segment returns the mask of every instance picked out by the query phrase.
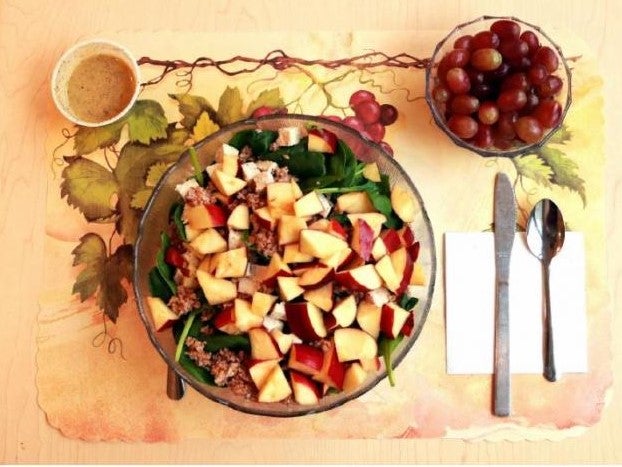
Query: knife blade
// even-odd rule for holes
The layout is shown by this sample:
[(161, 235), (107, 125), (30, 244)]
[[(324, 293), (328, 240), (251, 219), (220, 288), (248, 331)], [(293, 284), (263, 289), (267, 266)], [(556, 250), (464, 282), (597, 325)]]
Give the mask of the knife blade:
[(509, 280), (510, 260), (515, 233), (516, 217), (516, 207), (514, 193), (510, 180), (505, 173), (498, 173), (495, 180), (494, 199), (494, 233), (496, 282), (495, 319), (494, 372), (494, 414), (503, 417), (510, 415), (510, 396), (511, 392), (509, 359), (510, 355), (509, 342)]

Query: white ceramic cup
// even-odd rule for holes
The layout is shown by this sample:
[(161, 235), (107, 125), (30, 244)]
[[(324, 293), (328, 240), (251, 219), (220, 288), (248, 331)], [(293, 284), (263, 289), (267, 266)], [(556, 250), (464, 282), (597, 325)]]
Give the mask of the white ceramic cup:
[[(138, 65), (133, 55), (128, 49), (121, 45), (105, 39), (94, 39), (88, 41), (75, 44), (61, 56), (53, 71), (51, 81), (51, 92), (55, 105), (64, 117), (81, 126), (94, 127), (104, 126), (120, 119), (129, 111), (134, 104), (140, 92), (140, 74)], [(132, 97), (125, 108), (109, 119), (99, 122), (90, 122), (82, 120), (73, 112), (69, 103), (67, 86), (70, 78), (77, 65), (87, 58), (99, 54), (111, 55), (123, 61), (130, 69), (134, 75), (135, 88)]]

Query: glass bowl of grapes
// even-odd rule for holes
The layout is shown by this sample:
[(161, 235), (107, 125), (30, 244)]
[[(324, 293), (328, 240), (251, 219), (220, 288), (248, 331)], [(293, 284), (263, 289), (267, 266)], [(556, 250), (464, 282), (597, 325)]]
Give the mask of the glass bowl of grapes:
[(571, 104), (571, 72), (560, 48), (541, 28), (513, 17), (484, 16), (456, 26), (436, 47), (426, 71), (426, 99), (436, 123), (456, 144), (486, 157), (511, 157), (531, 152), (544, 145), (561, 125)]

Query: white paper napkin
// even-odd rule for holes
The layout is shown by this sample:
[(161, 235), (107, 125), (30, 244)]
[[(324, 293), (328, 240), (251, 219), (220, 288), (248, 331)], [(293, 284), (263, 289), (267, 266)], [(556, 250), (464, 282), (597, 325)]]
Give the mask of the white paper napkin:
[[(493, 232), (478, 233), (445, 233), (445, 269), (447, 372), (451, 374), (484, 374), (493, 372), (495, 285), (494, 247)], [(563, 373), (587, 373), (587, 336), (585, 282), (585, 260), (583, 234), (576, 232), (567, 232), (562, 250), (553, 258), (550, 268), (551, 312), (552, 317), (556, 368), (559, 376)], [(540, 262), (530, 253), (526, 245), (524, 233), (516, 233), (510, 264), (509, 306), (510, 328), (510, 368), (512, 373), (541, 373), (543, 369), (542, 346), (542, 279)]]

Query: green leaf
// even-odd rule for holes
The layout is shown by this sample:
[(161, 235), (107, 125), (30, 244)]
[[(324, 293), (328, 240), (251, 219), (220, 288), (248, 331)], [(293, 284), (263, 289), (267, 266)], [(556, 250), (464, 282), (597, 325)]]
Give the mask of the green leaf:
[(566, 125), (562, 125), (550, 138), (547, 144), (563, 144), (570, 140), (572, 135), (568, 129)]
[(400, 335), (394, 339), (389, 339), (384, 336), (381, 337), (379, 341), (379, 354), (383, 356), (389, 382), (391, 386), (395, 385), (392, 362), (392, 354), (399, 344), (403, 339), (403, 335)]
[(148, 275), (150, 292), (152, 296), (162, 299), (166, 304), (173, 295), (170, 290), (167, 283), (162, 277), (156, 266), (150, 270)]
[(551, 179), (552, 183), (569, 189), (579, 194), (583, 202), (585, 207), (587, 203), (585, 188), (585, 181), (577, 175), (578, 165), (561, 151), (548, 145), (540, 149), (539, 155), (551, 168), (553, 172)]
[(185, 344), (186, 339), (188, 336), (191, 327), (195, 320), (195, 319), (199, 312), (198, 310), (189, 314), (185, 321), (183, 329), (180, 335), (177, 340), (177, 343), (175, 355), (175, 361), (179, 361), (183, 351)]
[(126, 144), (121, 151), (113, 173), (119, 185), (117, 208), (119, 215), (116, 227), (117, 231), (124, 237), (125, 242), (132, 244), (136, 241), (137, 230), (141, 215), (141, 210), (132, 207), (132, 197), (138, 192), (147, 188), (145, 183), (149, 169), (157, 162), (170, 163), (175, 162), (186, 148), (181, 145), (174, 145), (166, 143), (154, 143), (149, 146), (134, 144)]
[(144, 144), (149, 144), (155, 140), (167, 138), (167, 132), (168, 122), (165, 116), (163, 107), (157, 101), (151, 100), (140, 100), (135, 103), (127, 118), (129, 133), (129, 138), (131, 142), (138, 142)]
[(108, 169), (97, 163), (85, 158), (80, 157), (73, 160), (62, 172), (61, 198), (67, 197), (68, 204), (79, 209), (84, 216), (89, 222), (104, 221), (108, 220), (116, 213), (111, 204), (113, 196), (120, 189), (114, 176)]
[(155, 187), (164, 174), (173, 163), (157, 162), (149, 167), (146, 178), (145, 183), (146, 187)]
[(164, 261), (166, 252), (170, 246), (170, 238), (166, 232), (162, 232), (160, 237), (161, 239), (161, 245), (156, 255), (156, 267), (161, 277), (167, 285), (174, 296), (177, 291), (177, 286), (173, 278), (174, 271), (172, 267)]
[(195, 142), (199, 142), (200, 141), (219, 130), (219, 125), (212, 121), (212, 120), (206, 111), (203, 111), (199, 117), (192, 131), (192, 136)]
[(212, 334), (207, 336), (199, 336), (198, 339), (205, 343), (204, 350), (208, 352), (215, 352), (224, 348), (235, 349), (233, 348), (242, 349), (250, 349), (250, 343), (248, 337), (243, 335)]
[(199, 381), (211, 385), (215, 385), (214, 379), (210, 372), (206, 369), (198, 366), (193, 360), (188, 357), (186, 353), (182, 353), (179, 362), (182, 367), (193, 377)]
[(179, 236), (182, 240), (187, 241), (187, 237), (186, 232), (185, 225), (182, 219), (182, 216), (184, 207), (184, 203), (180, 202), (173, 205), (171, 212), (169, 216), (173, 221), (176, 227)]
[(550, 180), (553, 173), (551, 168), (545, 163), (541, 157), (535, 154), (529, 154), (531, 155), (519, 156), (512, 159), (518, 175), (530, 179), (543, 186), (550, 187), (551, 183)]
[(260, 107), (265, 106), (269, 107), (274, 108), (284, 107), (284, 102), (281, 96), (279, 88), (273, 88), (271, 89), (267, 89), (261, 92), (258, 97), (249, 104), (247, 111), (247, 115), (250, 116), (254, 111)]
[(101, 127), (80, 127), (74, 137), (74, 149), (77, 155), (82, 155), (89, 154), (101, 148), (112, 146), (118, 142), (121, 136), (122, 130), (126, 122), (125, 118)]
[(306, 138), (296, 145), (288, 147), (283, 147), (271, 152), (270, 151), (259, 155), (260, 159), (275, 161), (280, 166), (284, 166), (288, 167), (290, 173), (300, 178), (311, 177), (320, 177), (326, 174), (326, 169), (324, 155), (318, 152), (311, 152), (307, 151)]
[(406, 294), (403, 294), (400, 299), (399, 302), (399, 306), (405, 310), (408, 311), (412, 310), (416, 305), (418, 303), (419, 299), (415, 297), (412, 297)]
[(168, 125), (167, 132), (167, 140), (169, 144), (184, 145), (190, 136), (190, 132), (185, 128), (177, 128), (175, 123), (173, 123)]
[(145, 188), (133, 194), (130, 202), (130, 206), (135, 209), (140, 210), (144, 209), (153, 191), (153, 188)]
[(243, 102), (239, 88), (228, 86), (220, 97), (217, 115), (221, 126), (236, 122), (244, 118), (244, 115), (242, 110), (243, 106)]
[(79, 273), (73, 287), (72, 294), (78, 293), (82, 302), (94, 295), (100, 283), (101, 276), (107, 256), (106, 246), (104, 241), (98, 234), (92, 233), (88, 233), (80, 238), (80, 242), (77, 247), (73, 249), (72, 254), (74, 257), (73, 266), (85, 265), (84, 269)]
[(210, 105), (204, 97), (188, 94), (169, 94), (169, 96), (177, 101), (179, 105), (179, 111), (183, 117), (180, 122), (182, 126), (188, 130), (192, 130), (203, 111), (204, 113), (205, 110), (213, 121), (216, 113), (211, 105)]
[(228, 144), (240, 150), (245, 146), (249, 146), (256, 157), (257, 157), (268, 152), (271, 145), (275, 142), (278, 137), (278, 133), (273, 131), (266, 130), (258, 132), (254, 130), (245, 130), (237, 133), (231, 138)]

